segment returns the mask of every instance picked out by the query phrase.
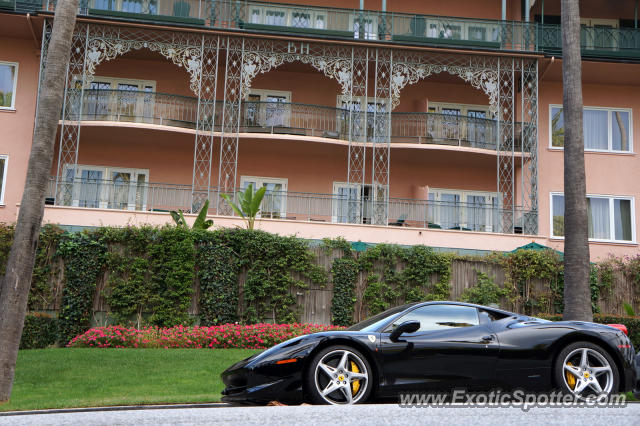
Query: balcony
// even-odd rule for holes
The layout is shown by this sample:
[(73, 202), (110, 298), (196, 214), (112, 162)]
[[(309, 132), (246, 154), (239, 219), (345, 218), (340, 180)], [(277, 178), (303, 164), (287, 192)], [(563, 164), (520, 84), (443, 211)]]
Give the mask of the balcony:
[(33, 13), (39, 10), (43, 9), (43, 0), (0, 0), (0, 11), (12, 11), (20, 13)]
[(392, 42), (464, 48), (517, 51), (536, 51), (536, 28), (535, 23), (435, 16), (352, 9), (346, 9), (237, 0), (170, 0), (166, 1), (152, 0), (81, 0), (80, 14), (84, 15), (145, 21), (161, 24), (193, 25), (219, 29), (229, 29), (345, 39), (370, 40), (381, 42)]
[[(511, 218), (515, 219), (513, 233), (521, 233), (530, 220), (535, 219), (535, 212), (525, 212), (520, 209), (504, 209), (496, 204), (450, 202), (392, 198), (387, 201), (332, 194), (270, 191), (265, 194), (259, 218), (298, 221), (352, 224), (360, 224), (498, 233), (511, 232)], [(198, 212), (191, 207), (195, 195), (200, 199), (207, 196), (213, 201), (209, 211), (214, 215), (218, 208), (227, 210), (216, 188), (211, 188), (208, 193), (194, 193), (189, 185), (91, 179), (84, 177), (58, 180), (52, 176), (48, 185), (46, 204), (53, 205), (98, 209), (121, 210), (135, 212), (167, 212), (171, 210), (180, 210), (190, 213)], [(383, 212), (384, 224), (374, 218), (374, 211)]]
[[(581, 26), (581, 48), (583, 57), (617, 58), (634, 59), (640, 59), (640, 29), (631, 28), (595, 27)], [(562, 43), (561, 26), (554, 24), (538, 24), (538, 37), (539, 49), (550, 54), (561, 55), (562, 51)]]
[[(391, 129), (388, 129), (388, 112), (366, 113), (331, 107), (293, 103), (245, 101), (241, 106), (240, 133), (260, 133), (294, 135), (305, 137), (316, 137), (344, 141), (355, 140), (384, 143), (390, 138), (391, 144), (429, 144), (475, 148), (495, 151), (499, 125), (496, 120), (448, 114), (428, 113), (391, 113)], [(78, 105), (70, 113), (71, 120), (153, 124), (195, 130), (198, 110), (197, 98), (161, 93), (120, 90), (85, 90), (81, 113)], [(205, 130), (222, 131), (222, 101), (217, 101), (215, 117), (201, 117)], [(520, 151), (521, 124), (516, 122), (514, 150)]]

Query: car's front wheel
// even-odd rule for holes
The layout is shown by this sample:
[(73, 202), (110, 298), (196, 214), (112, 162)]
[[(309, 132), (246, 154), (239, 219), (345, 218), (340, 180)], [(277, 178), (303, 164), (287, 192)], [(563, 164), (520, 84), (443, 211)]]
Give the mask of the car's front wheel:
[(365, 357), (357, 350), (348, 346), (330, 346), (317, 353), (310, 364), (310, 368), (306, 371), (305, 384), (311, 402), (315, 404), (353, 404), (366, 401), (370, 393), (373, 384), (371, 367)]
[(554, 369), (556, 382), (564, 393), (572, 394), (579, 399), (595, 398), (599, 400), (618, 390), (619, 380), (619, 374), (616, 364), (609, 354), (598, 345), (588, 342), (575, 342), (565, 347), (558, 355)]

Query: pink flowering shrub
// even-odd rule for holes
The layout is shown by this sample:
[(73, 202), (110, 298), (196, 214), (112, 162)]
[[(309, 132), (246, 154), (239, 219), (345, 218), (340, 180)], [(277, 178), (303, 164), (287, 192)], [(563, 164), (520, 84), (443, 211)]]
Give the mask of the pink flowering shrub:
[(217, 326), (203, 327), (197, 326), (193, 327), (177, 326), (168, 328), (148, 327), (140, 329), (117, 326), (99, 327), (93, 328), (75, 337), (68, 343), (67, 347), (126, 348), (231, 348), (264, 349), (272, 346), (297, 336), (323, 331), (344, 329), (342, 327), (311, 324), (255, 324), (251, 325), (225, 324)]

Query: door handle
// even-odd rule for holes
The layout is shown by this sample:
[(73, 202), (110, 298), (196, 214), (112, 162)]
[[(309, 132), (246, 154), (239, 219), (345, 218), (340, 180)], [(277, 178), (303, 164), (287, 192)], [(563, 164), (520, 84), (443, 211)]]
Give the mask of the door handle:
[(493, 341), (494, 339), (493, 335), (486, 335), (488, 336), (483, 336), (482, 339), (484, 341)]

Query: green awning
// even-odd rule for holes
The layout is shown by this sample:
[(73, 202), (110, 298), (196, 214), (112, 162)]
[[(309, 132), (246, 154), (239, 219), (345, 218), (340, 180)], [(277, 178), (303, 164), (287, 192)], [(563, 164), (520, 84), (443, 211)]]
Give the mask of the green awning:
[(553, 249), (552, 248), (535, 242), (532, 242), (525, 245), (518, 247), (510, 252), (514, 253), (519, 250), (552, 250), (558, 254), (562, 259), (564, 255), (564, 253)]

